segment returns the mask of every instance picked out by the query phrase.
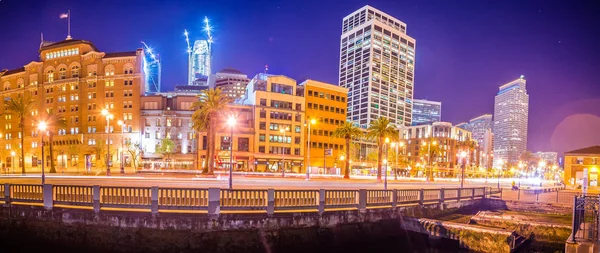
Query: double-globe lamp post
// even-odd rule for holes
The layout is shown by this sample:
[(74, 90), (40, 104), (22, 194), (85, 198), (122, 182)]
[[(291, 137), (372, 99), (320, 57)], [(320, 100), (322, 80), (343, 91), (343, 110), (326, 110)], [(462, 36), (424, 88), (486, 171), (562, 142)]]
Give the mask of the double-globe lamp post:
[(461, 158), (461, 181), (460, 188), (463, 188), (464, 184), (465, 174), (465, 169), (466, 165), (465, 161), (467, 154), (465, 151), (461, 151), (458, 156)]
[(44, 154), (44, 135), (46, 134), (47, 124), (47, 123), (43, 121), (38, 123), (38, 129), (40, 133), (41, 131), (41, 150), (42, 148), (41, 155), (42, 163), (41, 170), (42, 168), (41, 179), (41, 183), (44, 184), (45, 184), (45, 173)]
[(310, 170), (311, 168), (310, 163), (311, 137), (311, 125), (316, 124), (316, 120), (314, 119), (312, 119), (307, 123), (308, 127), (308, 143), (307, 158), (306, 175), (305, 179), (308, 180), (310, 180)]
[(125, 128), (126, 124), (122, 120), (118, 120), (118, 125), (122, 126), (121, 127), (121, 143), (120, 162), (120, 173), (123, 174), (124, 174), (124, 138)]
[(106, 124), (107, 142), (107, 153), (106, 160), (107, 158), (106, 165), (106, 175), (109, 176), (110, 176), (110, 164), (111, 160), (110, 149), (110, 119), (114, 118), (113, 117), (113, 115), (109, 113), (107, 109), (102, 109), (101, 113), (104, 117), (105, 115), (107, 126)]
[(229, 189), (232, 189), (232, 175), (233, 169), (232, 171), (233, 165), (233, 130), (236, 124), (236, 120), (234, 116), (230, 116), (227, 121), (227, 123), (230, 128), (230, 157), (229, 176)]

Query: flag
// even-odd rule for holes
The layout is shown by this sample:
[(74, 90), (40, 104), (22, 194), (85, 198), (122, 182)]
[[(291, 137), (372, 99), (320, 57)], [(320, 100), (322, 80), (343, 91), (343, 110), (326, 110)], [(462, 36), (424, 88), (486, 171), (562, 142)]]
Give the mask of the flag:
[(68, 13), (64, 13), (59, 16), (60, 18), (61, 19), (68, 18), (69, 14), (68, 16)]

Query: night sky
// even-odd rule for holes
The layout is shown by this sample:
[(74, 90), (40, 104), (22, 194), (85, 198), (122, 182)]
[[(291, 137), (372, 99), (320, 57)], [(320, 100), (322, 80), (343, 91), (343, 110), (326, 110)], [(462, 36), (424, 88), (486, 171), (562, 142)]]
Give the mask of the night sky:
[(222, 1), (134, 0), (120, 1), (58, 0), (37, 1), (31, 0), (0, 0), (0, 69), (13, 69), (39, 59), (38, 50), (42, 31), (46, 40), (59, 41), (66, 37), (67, 21), (58, 17), (70, 8), (72, 16), (72, 36), (76, 39), (90, 40), (101, 50), (107, 52), (130, 51), (140, 47), (143, 40), (161, 55), (163, 67), (163, 91), (171, 90), (174, 85), (186, 83), (187, 61), (183, 29), (189, 29), (192, 39), (202, 38), (202, 19), (208, 15), (214, 28), (213, 71), (232, 66), (251, 76), (263, 71), (265, 64), (269, 64), (269, 73), (283, 74), (301, 81), (308, 78), (336, 84), (338, 80), (339, 46), (342, 18), (367, 3), (407, 23), (407, 34), (417, 40), (415, 98), (424, 98), (443, 102), (442, 119), (456, 124), (479, 115), (493, 112), (493, 99), (500, 85), (525, 75), (530, 98), (529, 139), (528, 148), (533, 151), (565, 151), (600, 143), (600, 26), (600, 4), (589, 1), (563, 1), (555, 0), (533, 1), (516, 0), (488, 1), (480, 0), (394, 1)]

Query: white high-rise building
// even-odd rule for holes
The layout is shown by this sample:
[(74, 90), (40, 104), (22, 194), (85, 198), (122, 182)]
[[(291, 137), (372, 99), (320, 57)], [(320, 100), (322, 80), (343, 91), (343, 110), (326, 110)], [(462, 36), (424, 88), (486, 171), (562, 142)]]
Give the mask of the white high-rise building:
[[(188, 85), (198, 85), (197, 79), (208, 79), (208, 77), (211, 73), (211, 46), (208, 40), (196, 40), (194, 44), (192, 52), (190, 56), (191, 58), (189, 64), (190, 72), (189, 74)], [(203, 85), (208, 85), (205, 81)]]
[(381, 117), (388, 117), (393, 124), (400, 126), (410, 126), (412, 118), (412, 104), (414, 85), (415, 40), (406, 34), (406, 24), (383, 12), (367, 5), (347, 16), (343, 20), (341, 40), (339, 83), (341, 87), (349, 88), (347, 118), (365, 129), (371, 121)]
[(462, 123), (457, 126), (468, 130), (472, 132), (473, 139), (477, 140), (480, 148), (481, 156), (480, 162), (479, 166), (486, 168), (492, 167), (492, 162), (493, 142), (493, 135), (492, 130), (493, 122), (493, 118), (491, 114), (485, 114), (472, 119), (467, 123)]
[(503, 164), (513, 165), (517, 164), (521, 154), (527, 150), (528, 111), (529, 99), (526, 88), (526, 81), (523, 75), (515, 80), (501, 86), (498, 93), (495, 98), (494, 111), (494, 123), (493, 127), (494, 141), (494, 158), (493, 165), (498, 168)]

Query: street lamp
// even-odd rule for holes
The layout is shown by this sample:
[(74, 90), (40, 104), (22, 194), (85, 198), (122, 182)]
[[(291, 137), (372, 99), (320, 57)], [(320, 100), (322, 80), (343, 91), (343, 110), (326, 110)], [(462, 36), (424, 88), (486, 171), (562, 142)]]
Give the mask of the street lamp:
[(384, 162), (385, 166), (384, 174), (384, 190), (387, 190), (387, 179), (388, 163), (388, 159), (389, 147), (390, 139), (386, 137), (385, 142), (385, 148), (386, 152), (385, 153), (386, 156), (383, 162)]
[(230, 157), (229, 176), (229, 189), (232, 189), (232, 180), (233, 156), (233, 129), (236, 124), (236, 120), (234, 116), (230, 116), (227, 121), (227, 123), (230, 128)]
[(120, 161), (121, 159), (120, 166), (120, 173), (123, 174), (124, 174), (124, 139), (125, 125), (124, 121), (120, 120), (118, 120), (118, 125), (122, 126), (121, 127), (122, 132), (121, 133), (121, 148)]
[(504, 160), (503, 159), (499, 159), (498, 163), (500, 167), (498, 173), (498, 189), (500, 189), (500, 173), (504, 164)]
[(113, 115), (109, 113), (107, 109), (102, 109), (101, 113), (104, 117), (105, 115), (107, 126), (106, 124), (107, 138), (107, 149), (106, 174), (108, 176), (110, 176), (110, 163), (111, 159), (110, 150), (110, 119), (114, 118), (113, 117)]
[(464, 184), (465, 172), (465, 159), (467, 155), (468, 154), (464, 151), (462, 151), (459, 155), (460, 158), (462, 158), (462, 162), (461, 165), (462, 169), (461, 176), (461, 184), (460, 188), (463, 188)]
[(15, 151), (11, 151), (11, 158), (12, 156), (11, 161), (11, 169), (14, 173), (14, 156), (16, 155)]
[(311, 119), (308, 124), (308, 145), (307, 160), (307, 164), (306, 175), (305, 179), (308, 180), (310, 180), (310, 168), (311, 168), (310, 164), (310, 160), (311, 138), (311, 125), (316, 124), (316, 120), (315, 119)]
[[(282, 177), (285, 177), (285, 147), (286, 146), (282, 147)], [(283, 140), (284, 146), (287, 140), (286, 137), (286, 130), (283, 128), (281, 128), (280, 131), (283, 135)]]
[[(45, 184), (45, 174), (44, 165), (45, 167), (44, 160), (44, 135), (46, 134), (47, 124), (47, 123), (43, 121), (38, 123), (38, 130), (42, 133), (41, 136), (41, 146), (42, 152), (41, 150), (42, 167), (42, 171), (41, 178), (42, 184)], [(12, 152), (13, 158), (14, 156), (14, 152)]]

